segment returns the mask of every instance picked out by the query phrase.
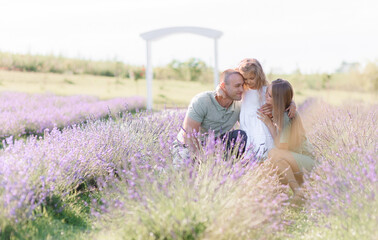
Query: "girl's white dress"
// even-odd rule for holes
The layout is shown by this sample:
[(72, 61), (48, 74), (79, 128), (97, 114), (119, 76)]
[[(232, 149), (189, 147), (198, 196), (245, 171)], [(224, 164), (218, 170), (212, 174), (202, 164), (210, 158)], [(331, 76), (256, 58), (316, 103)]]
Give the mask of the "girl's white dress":
[(245, 131), (248, 137), (247, 142), (247, 149), (249, 149), (249, 153), (254, 153), (257, 158), (266, 157), (269, 150), (274, 147), (274, 142), (272, 137), (267, 127), (262, 121), (258, 119), (257, 111), (265, 102), (265, 98), (266, 86), (264, 86), (262, 90), (262, 95), (261, 99), (260, 99), (258, 90), (251, 89), (244, 92), (241, 106), (240, 119), (240, 129)]

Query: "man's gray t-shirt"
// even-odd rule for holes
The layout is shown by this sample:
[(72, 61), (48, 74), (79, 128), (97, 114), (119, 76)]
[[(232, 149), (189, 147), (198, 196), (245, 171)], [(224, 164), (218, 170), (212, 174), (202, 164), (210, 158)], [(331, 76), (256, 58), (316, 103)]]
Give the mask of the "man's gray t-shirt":
[(239, 101), (235, 101), (227, 108), (222, 107), (215, 98), (216, 94), (216, 91), (207, 91), (209, 92), (204, 92), (197, 95), (193, 98), (189, 106), (187, 114), (190, 118), (196, 121), (201, 123), (200, 133), (206, 133), (210, 130), (214, 131), (215, 136), (218, 136), (232, 129), (236, 123), (239, 119), (241, 105)]

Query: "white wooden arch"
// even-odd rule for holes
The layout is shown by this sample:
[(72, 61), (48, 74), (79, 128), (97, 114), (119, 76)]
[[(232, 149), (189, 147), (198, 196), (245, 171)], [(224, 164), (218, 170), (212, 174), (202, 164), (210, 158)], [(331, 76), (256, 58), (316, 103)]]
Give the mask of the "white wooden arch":
[(217, 40), (222, 36), (222, 32), (217, 30), (207, 28), (187, 26), (185, 27), (176, 27), (164, 28), (151, 31), (140, 34), (140, 35), (146, 42), (146, 48), (147, 58), (146, 69), (147, 91), (147, 110), (152, 110), (153, 101), (152, 98), (152, 81), (153, 77), (151, 59), (151, 42), (167, 36), (172, 34), (181, 33), (190, 33), (195, 34), (214, 39), (214, 87), (216, 87), (219, 81), (218, 76), (218, 45)]

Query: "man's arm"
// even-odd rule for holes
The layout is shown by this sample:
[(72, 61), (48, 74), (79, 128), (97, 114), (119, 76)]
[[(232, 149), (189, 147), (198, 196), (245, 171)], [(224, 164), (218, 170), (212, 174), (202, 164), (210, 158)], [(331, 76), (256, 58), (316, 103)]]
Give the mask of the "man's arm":
[(186, 116), (183, 123), (184, 135), (183, 133), (184, 138), (184, 142), (192, 151), (197, 152), (198, 148), (199, 148), (199, 144), (198, 140), (194, 134), (199, 133), (199, 128), (200, 130), (201, 123), (196, 121), (192, 119), (187, 115)]

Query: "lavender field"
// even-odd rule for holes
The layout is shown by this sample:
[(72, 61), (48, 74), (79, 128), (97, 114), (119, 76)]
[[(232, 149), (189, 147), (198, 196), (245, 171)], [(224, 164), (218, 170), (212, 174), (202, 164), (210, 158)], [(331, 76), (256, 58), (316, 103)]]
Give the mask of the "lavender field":
[(96, 97), (92, 96), (79, 95), (75, 96), (59, 96), (51, 94), (31, 94), (16, 92), (0, 92), (0, 138), (12, 136), (19, 136), (31, 134), (40, 134), (44, 131), (53, 129), (55, 127), (60, 128), (74, 124), (77, 124), (89, 118), (98, 119), (109, 115), (115, 115), (119, 113), (128, 110), (140, 109), (145, 107), (144, 99), (140, 97), (119, 98), (115, 98), (108, 100), (101, 100)]
[(67, 126), (60, 130), (56, 127), (44, 132), (41, 137), (30, 136), (24, 140), (8, 141), (0, 152), (0, 229), (1, 239), (377, 239), (378, 212), (377, 119), (377, 106), (353, 104), (336, 107), (311, 99), (299, 106), (309, 139), (314, 144), (318, 163), (316, 170), (306, 177), (306, 204), (301, 208), (293, 208), (286, 203), (291, 191), (285, 186), (280, 185), (268, 162), (256, 163), (253, 158), (236, 159), (234, 155), (229, 155), (228, 161), (224, 160), (224, 147), (221, 142), (210, 138), (194, 164), (191, 159), (177, 164), (173, 164), (172, 146), (185, 114), (182, 110), (168, 110), (155, 113), (138, 112), (107, 119), (89, 119), (87, 124)]

